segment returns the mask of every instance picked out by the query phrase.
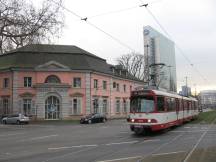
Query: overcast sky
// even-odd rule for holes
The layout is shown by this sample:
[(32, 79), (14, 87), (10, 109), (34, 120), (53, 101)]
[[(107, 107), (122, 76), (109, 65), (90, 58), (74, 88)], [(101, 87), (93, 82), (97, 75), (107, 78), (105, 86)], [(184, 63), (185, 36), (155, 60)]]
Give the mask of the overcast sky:
[[(147, 0), (149, 1), (141, 0), (64, 0), (64, 6), (82, 17), (88, 17), (88, 21), (110, 34), (132, 48), (137, 52), (143, 53), (143, 26), (150, 25), (161, 33), (165, 34), (144, 7), (137, 7), (143, 3), (149, 3), (148, 8), (155, 16), (172, 37), (174, 42), (183, 50), (185, 55), (193, 63), (194, 69), (176, 48), (177, 78), (177, 83), (179, 87), (185, 84), (185, 78), (187, 75), (189, 85), (194, 89), (196, 83), (197, 90), (210, 89), (216, 89), (216, 51), (216, 0)], [(116, 58), (120, 56), (131, 52), (129, 49), (121, 45), (106, 35), (70, 13), (64, 10), (65, 16), (65, 27), (62, 36), (55, 42), (61, 44), (76, 45), (107, 60), (108, 63), (116, 64)], [(101, 15), (103, 13), (124, 9), (133, 8), (120, 12)]]

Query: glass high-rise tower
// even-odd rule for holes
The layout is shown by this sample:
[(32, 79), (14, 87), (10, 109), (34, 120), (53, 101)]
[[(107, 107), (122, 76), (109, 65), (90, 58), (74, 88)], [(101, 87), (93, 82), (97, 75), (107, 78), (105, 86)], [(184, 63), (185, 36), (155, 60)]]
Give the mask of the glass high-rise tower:
[(176, 74), (176, 70), (175, 51), (175, 47), (174, 42), (163, 35), (151, 27), (149, 26), (145, 26), (143, 31), (144, 37), (144, 50), (145, 66), (145, 70), (146, 82), (148, 82), (149, 86), (153, 86), (175, 92), (177, 91)]

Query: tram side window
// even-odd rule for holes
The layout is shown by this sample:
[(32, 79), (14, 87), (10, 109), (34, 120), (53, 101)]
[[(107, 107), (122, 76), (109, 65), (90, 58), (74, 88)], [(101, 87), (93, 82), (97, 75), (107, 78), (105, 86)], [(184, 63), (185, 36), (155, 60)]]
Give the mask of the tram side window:
[(183, 110), (183, 106), (182, 101), (183, 100), (179, 99), (179, 110)]
[(165, 111), (164, 106), (164, 97), (159, 97), (161, 96), (157, 97), (157, 111)]
[(171, 100), (171, 111), (175, 111), (176, 105), (175, 98), (171, 98), (170, 102)]
[(190, 102), (192, 103), (192, 110), (196, 109), (194, 107), (194, 101)]
[(186, 100), (183, 101), (184, 105), (184, 110), (188, 110), (188, 105)]
[(192, 107), (190, 100), (188, 103), (189, 110), (193, 109), (192, 108), (191, 105)]

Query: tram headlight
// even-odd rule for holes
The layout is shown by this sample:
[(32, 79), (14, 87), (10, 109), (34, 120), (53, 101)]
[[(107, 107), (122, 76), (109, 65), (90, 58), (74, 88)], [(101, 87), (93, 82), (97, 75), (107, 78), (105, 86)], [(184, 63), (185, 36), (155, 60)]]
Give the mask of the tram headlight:
[(151, 119), (148, 119), (148, 123), (151, 123)]
[(132, 119), (131, 118), (131, 122), (134, 122), (136, 120)]

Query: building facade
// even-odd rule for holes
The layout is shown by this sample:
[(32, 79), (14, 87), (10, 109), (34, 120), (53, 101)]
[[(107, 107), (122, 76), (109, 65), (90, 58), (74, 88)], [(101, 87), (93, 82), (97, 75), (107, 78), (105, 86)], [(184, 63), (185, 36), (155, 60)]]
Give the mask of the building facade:
[(202, 108), (209, 108), (216, 109), (216, 90), (203, 90), (205, 91), (201, 91), (198, 96), (199, 101)]
[(145, 26), (143, 31), (144, 39), (144, 45), (145, 67), (145, 76), (149, 76), (146, 80), (150, 85), (151, 86), (156, 86), (156, 87), (176, 92), (177, 91), (176, 72), (175, 51), (174, 42), (169, 39), (151, 27), (149, 26)]
[(49, 120), (64, 119), (78, 119), (83, 115), (94, 113), (102, 113), (111, 118), (125, 117), (129, 111), (130, 105), (130, 91), (136, 87), (142, 85), (142, 82), (132, 76), (125, 70), (115, 66), (107, 64), (105, 60), (75, 46), (53, 45), (29, 45), (0, 56), (0, 114), (6, 114), (21, 113), (31, 115), (37, 119), (45, 119)]
[(185, 85), (185, 86), (180, 87), (183, 89), (179, 92), (180, 95), (185, 96), (191, 96), (192, 95), (191, 90), (191, 88), (190, 87)]

